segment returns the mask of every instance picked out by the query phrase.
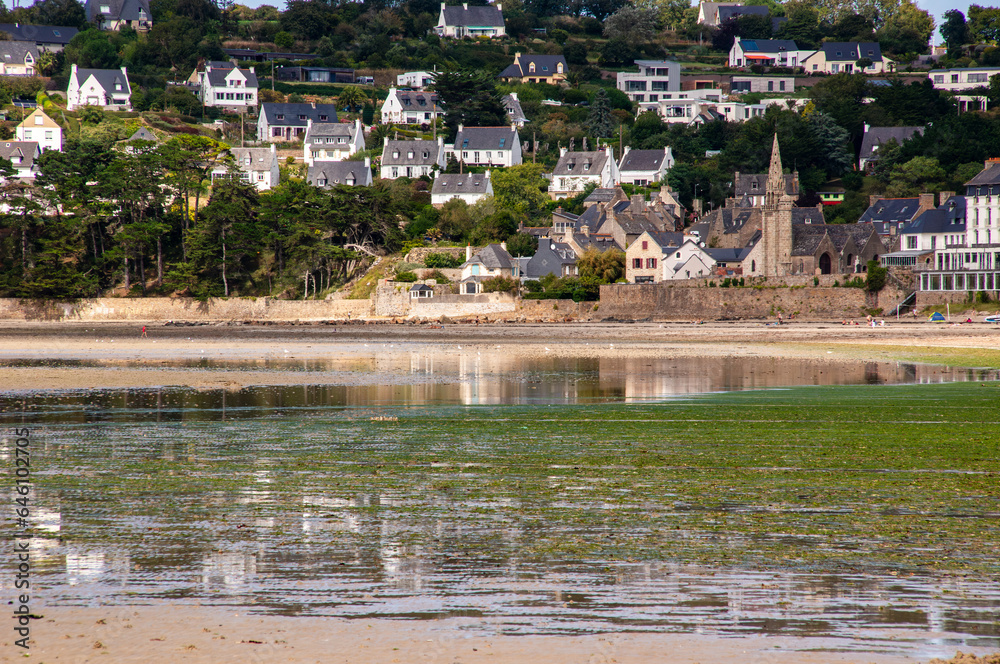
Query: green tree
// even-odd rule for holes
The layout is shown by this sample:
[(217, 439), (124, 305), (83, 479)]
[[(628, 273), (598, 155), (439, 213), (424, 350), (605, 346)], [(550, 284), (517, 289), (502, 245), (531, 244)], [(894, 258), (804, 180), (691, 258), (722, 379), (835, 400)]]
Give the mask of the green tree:
[(491, 173), (491, 181), (494, 193), (494, 199), (499, 210), (509, 210), (518, 215), (533, 219), (539, 216), (545, 208), (548, 199), (542, 190), (547, 184), (541, 174), (547, 169), (540, 163), (526, 163), (498, 170)]
[(436, 78), (432, 87), (438, 94), (441, 103), (445, 110), (445, 124), (448, 130), (448, 140), (454, 140), (459, 124), (470, 126), (499, 126), (507, 124), (507, 115), (493, 76), (485, 71), (451, 71), (439, 73)]
[(926, 157), (916, 157), (906, 162), (895, 165), (892, 169), (889, 183), (886, 190), (888, 196), (897, 198), (917, 196), (921, 193), (932, 191), (937, 192), (943, 188), (946, 174), (937, 159)]
[(944, 12), (944, 23), (940, 26), (939, 31), (946, 43), (949, 50), (960, 47), (968, 42), (968, 36), (969, 30), (966, 21), (965, 15), (957, 9), (951, 9)]
[(507, 239), (507, 250), (512, 256), (519, 257), (529, 257), (534, 255), (538, 247), (538, 238), (534, 235), (526, 233), (517, 233)]
[(970, 41), (980, 43), (996, 44), (1000, 38), (1000, 8), (990, 7), (984, 7), (974, 4), (968, 6), (967, 17), (967, 25)]
[(607, 93), (602, 87), (594, 95), (593, 103), (590, 109), (587, 120), (587, 128), (594, 136), (602, 138), (608, 138), (612, 136), (614, 129), (614, 118), (611, 111)]
[(616, 248), (609, 249), (602, 252), (591, 246), (578, 258), (577, 265), (581, 280), (592, 280), (602, 284), (614, 283), (625, 276), (625, 254)]
[(929, 48), (929, 41), (934, 29), (934, 21), (928, 12), (919, 8), (911, 2), (905, 0), (892, 15), (887, 18), (884, 25), (877, 33), (877, 37), (883, 49), (890, 53), (898, 54), (913, 53), (926, 53)]
[(359, 109), (365, 105), (369, 100), (368, 95), (359, 86), (346, 86), (341, 92), (337, 98), (338, 105), (350, 111)]
[(619, 9), (604, 22), (604, 36), (610, 39), (619, 39), (636, 45), (651, 42), (656, 33), (657, 12), (652, 9), (641, 8), (633, 5), (625, 5)]
[(828, 175), (838, 177), (853, 166), (853, 151), (850, 147), (849, 136), (848, 132), (837, 124), (831, 117), (821, 112), (811, 113), (807, 121), (815, 141), (816, 150), (815, 154), (821, 161)]
[(473, 223), (467, 202), (457, 198), (445, 202), (441, 209), (438, 217), (437, 228), (445, 238), (452, 240), (463, 240), (467, 238), (473, 227)]

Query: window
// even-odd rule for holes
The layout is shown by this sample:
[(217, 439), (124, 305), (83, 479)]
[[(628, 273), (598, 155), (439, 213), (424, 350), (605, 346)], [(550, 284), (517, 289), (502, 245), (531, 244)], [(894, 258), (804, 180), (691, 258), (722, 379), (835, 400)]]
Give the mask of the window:
[(907, 237), (907, 249), (917, 249), (917, 238), (911, 235)]
[(785, 91), (786, 87), (785, 86), (786, 84), (784, 80), (780, 81), (779, 82), (779, 91)]
[(647, 258), (646, 261), (646, 268), (651, 269), (655, 269), (657, 266), (657, 259), (655, 258)]
[(108, 5), (100, 5), (100, 13), (105, 14), (110, 14), (110, 6)]
[(934, 75), (933, 78), (933, 83), (937, 84), (941, 84), (944, 83), (944, 76), (942, 75)]
[(499, 148), (502, 149), (505, 147), (505, 138), (501, 138), (499, 142)]
[(45, 139), (48, 140), (52, 140), (54, 137), (54, 132), (51, 130), (46, 130), (45, 133)]
[(277, 114), (276, 119), (276, 120), (280, 121), (284, 120), (284, 115), (282, 114)]
[(648, 241), (642, 241), (642, 250), (647, 250), (648, 248)]
[(398, 150), (394, 150), (392, 154), (392, 155), (394, 159), (398, 159), (400, 155), (400, 153)]
[(641, 269), (642, 267), (643, 262), (641, 258), (634, 258), (633, 261), (633, 268), (636, 269)]
[(769, 81), (768, 80), (767, 85), (768, 92), (773, 92), (774, 90), (774, 81)]
[(43, 119), (41, 115), (40, 114), (35, 116), (35, 125), (42, 125), (43, 123)]
[(322, 113), (319, 117), (320, 122), (324, 122), (328, 120), (328, 116), (326, 115), (322, 115)]
[(983, 73), (979, 73), (975, 74), (968, 74), (967, 79), (968, 83), (985, 83), (989, 80), (987, 74)]
[(307, 119), (306, 115), (302, 114), (300, 114), (299, 113), (298, 118), (300, 121), (306, 121)]

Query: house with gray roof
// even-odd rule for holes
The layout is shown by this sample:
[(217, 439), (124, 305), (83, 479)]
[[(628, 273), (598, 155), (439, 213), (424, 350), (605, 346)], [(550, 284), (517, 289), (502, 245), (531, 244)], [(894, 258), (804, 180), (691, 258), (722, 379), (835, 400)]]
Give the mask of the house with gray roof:
[(452, 199), (462, 200), (471, 205), (488, 196), (493, 196), (493, 191), (489, 169), (484, 173), (468, 173), (462, 174), (448, 173), (438, 173), (433, 182), (431, 190), (431, 203), (434, 207), (439, 208)]
[(864, 128), (864, 133), (859, 155), (859, 169), (870, 174), (879, 158), (878, 151), (883, 145), (893, 141), (900, 146), (915, 135), (922, 135), (924, 130), (923, 126), (895, 127), (873, 127), (865, 123)]
[(626, 146), (618, 166), (620, 182), (644, 186), (649, 184), (663, 182), (669, 170), (674, 164), (674, 158), (670, 147), (666, 146), (661, 150), (634, 150)]
[(682, 260), (680, 256), (675, 256), (685, 242), (683, 233), (650, 228), (645, 230), (626, 248), (625, 276), (627, 283), (659, 283), (667, 278), (673, 278), (673, 270), (670, 270), (670, 277), (665, 276), (666, 263), (687, 262), (687, 256)]
[(127, 139), (127, 142), (135, 141), (137, 140), (154, 142), (158, 143), (159, 139), (148, 129), (145, 127), (141, 127)]
[(513, 63), (503, 70), (499, 77), (508, 82), (558, 84), (566, 80), (568, 68), (564, 55), (526, 55), (516, 51)]
[(710, 2), (703, 0), (698, 5), (697, 23), (711, 27), (718, 27), (719, 23), (719, 10), (724, 7), (740, 7), (743, 2)]
[(245, 182), (254, 186), (261, 192), (276, 187), (280, 180), (279, 163), (274, 144), (267, 148), (230, 148), (229, 152), (232, 157), (232, 162), (218, 165), (211, 173), (212, 182), (219, 179), (237, 176)]
[(436, 171), (443, 171), (446, 165), (443, 137), (438, 137), (437, 141), (421, 140), (394, 140), (385, 136), (380, 169), (380, 176), (384, 179), (395, 179), (400, 177), (417, 178), (424, 176), (433, 177)]
[(95, 106), (108, 110), (131, 111), (131, 91), (125, 66), (118, 69), (84, 69), (72, 64), (67, 91), (67, 110), (74, 110), (88, 105)]
[(429, 125), (444, 115), (444, 111), (438, 102), (438, 93), (412, 90), (400, 90), (392, 86), (381, 108), (382, 123)]
[(26, 41), (34, 43), (40, 52), (61, 52), (65, 47), (79, 31), (76, 27), (39, 25), (17, 23), (15, 24), (0, 24), (0, 33), (6, 33), (11, 41)]
[(528, 120), (525, 115), (522, 108), (516, 92), (512, 92), (503, 96), (502, 100), (510, 122), (518, 127), (522, 127)]
[(440, 6), (439, 18), (435, 30), (439, 37), (451, 37), (455, 38), (474, 37), (496, 38), (505, 36), (505, 26), (502, 11), (502, 4), (498, 3), (491, 5), (480, 6), (463, 3), (459, 5), (448, 5), (443, 1)]
[(900, 239), (900, 250), (882, 255), (881, 262), (883, 266), (903, 267), (929, 269), (934, 266), (934, 255), (936, 250), (951, 247), (966, 247), (966, 198), (953, 192), (944, 191), (939, 194), (940, 205), (936, 208), (924, 211), (912, 222), (906, 225), (899, 231)]
[(899, 235), (904, 226), (912, 222), (924, 212), (935, 207), (935, 196), (931, 193), (925, 193), (917, 197), (899, 198), (886, 198), (876, 195), (870, 196), (870, 205), (859, 219), (859, 223), (871, 222), (876, 231), (890, 249), (895, 250), (899, 248)]
[(38, 142), (34, 141), (5, 141), (0, 143), (0, 158), (10, 161), (16, 172), (13, 177), (21, 179), (33, 179), (37, 173), (37, 161), (41, 154)]
[[(734, 189), (733, 206), (761, 207), (764, 203), (765, 192), (768, 174), (749, 174), (736, 172), (734, 178)], [(799, 197), (799, 186), (797, 173), (783, 175), (785, 182), (785, 194), (794, 197)]]
[(803, 61), (817, 52), (813, 50), (801, 50), (793, 40), (743, 39), (737, 36), (729, 54), (729, 67), (748, 67), (754, 64), (772, 66), (795, 67), (802, 66)]
[(468, 165), (497, 166), (507, 167), (522, 164), (522, 150), (516, 125), (500, 127), (466, 127), (460, 123), (458, 127), (455, 143), (446, 146), (446, 151), (457, 160)]
[(204, 71), (197, 72), (200, 98), (205, 106), (221, 107), (231, 111), (238, 112), (256, 109), (258, 98), (258, 81), (253, 67), (239, 68), (227, 62), (212, 62), (206, 63)]
[(370, 157), (366, 157), (363, 161), (354, 160), (346, 161), (316, 161), (309, 167), (307, 175), (307, 182), (317, 187), (326, 188), (342, 185), (347, 186), (370, 186), (373, 180)]
[(536, 252), (526, 263), (522, 275), (522, 280), (537, 280), (551, 273), (557, 277), (577, 276), (579, 273), (577, 265), (577, 255), (569, 244), (545, 238), (540, 238)]
[(363, 127), (360, 119), (356, 118), (354, 123), (325, 123), (313, 124), (310, 119), (307, 124), (307, 129), (303, 143), (304, 162), (310, 166), (314, 161), (336, 161), (343, 160), (360, 151), (365, 149), (365, 141)]
[(325, 123), (338, 123), (336, 104), (296, 103), (281, 103), (265, 102), (260, 105), (260, 112), (257, 124), (257, 140), (261, 142), (271, 142), (300, 140), (306, 133), (310, 123), (316, 124)]
[(37, 45), (32, 41), (0, 41), (0, 76), (35, 76), (38, 71), (37, 66), (39, 54)]
[(471, 247), (466, 248), (466, 261), (461, 267), (460, 294), (466, 294), (482, 293), (482, 281), (493, 277), (502, 276), (520, 279), (520, 270), (518, 262), (508, 253), (505, 242), (498, 244), (490, 244), (473, 256)]
[[(890, 71), (894, 62), (888, 58), (884, 57), (878, 42), (824, 42), (819, 50), (801, 61), (803, 67), (808, 74), (821, 73), (833, 74), (842, 73), (853, 73), (878, 74)], [(857, 62), (863, 59), (871, 60), (871, 64), (863, 69), (858, 67)]]
[(88, 22), (95, 24), (101, 30), (119, 31), (123, 28), (130, 28), (139, 32), (145, 32), (152, 28), (152, 17), (148, 0), (85, 0), (85, 11)]
[(549, 195), (553, 200), (576, 195), (583, 191), (587, 185), (593, 183), (598, 188), (607, 188), (619, 184), (620, 180), (617, 164), (614, 159), (611, 147), (607, 146), (604, 150), (590, 151), (570, 151), (564, 147), (560, 149), (560, 157), (551, 175), (551, 183), (549, 187)]

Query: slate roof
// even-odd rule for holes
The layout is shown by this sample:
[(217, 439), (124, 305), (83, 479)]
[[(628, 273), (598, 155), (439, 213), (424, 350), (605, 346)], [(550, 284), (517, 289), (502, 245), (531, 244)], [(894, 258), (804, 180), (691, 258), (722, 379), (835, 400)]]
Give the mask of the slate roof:
[(438, 94), (434, 92), (430, 92), (406, 90), (396, 90), (395, 95), (403, 110), (427, 110), (437, 112), (444, 112), (438, 101)]
[(462, 150), (511, 150), (518, 139), (517, 131), (509, 126), (502, 127), (463, 127), (456, 136), (454, 147), (455, 151)]
[(753, 245), (750, 246), (737, 248), (702, 248), (711, 258), (717, 262), (742, 262), (749, 254), (753, 250)]
[(355, 123), (324, 122), (312, 124), (308, 129), (304, 140), (307, 144), (318, 138), (345, 137), (349, 139), (354, 137), (356, 127)]
[(476, 263), (491, 269), (511, 269), (513, 265), (512, 258), (510, 254), (498, 244), (490, 244), (465, 263), (466, 265)]
[(777, 53), (784, 51), (795, 51), (799, 50), (795, 42), (791, 40), (744, 39), (739, 42), (744, 52)]
[(749, 15), (770, 16), (770, 10), (765, 6), (720, 6), (718, 12), (718, 21), (721, 24), (730, 19), (743, 15)]
[(894, 223), (911, 221), (917, 213), (920, 206), (918, 197), (908, 198), (880, 199), (870, 206), (859, 218), (859, 222), (887, 222)]
[(66, 45), (79, 31), (76, 27), (18, 24), (0, 24), (0, 31), (8, 34), (14, 41), (29, 41), (39, 44), (59, 44)]
[(574, 232), (572, 236), (573, 240), (581, 249), (585, 251), (589, 248), (594, 248), (601, 252), (613, 248), (624, 249), (619, 247), (613, 236), (609, 234), (601, 234), (593, 233), (586, 235)]
[(140, 140), (158, 142), (157, 138), (150, 130), (145, 127), (140, 127), (137, 131), (130, 136), (127, 140), (128, 141)]
[[(112, 20), (136, 21), (152, 19), (148, 0), (86, 0), (86, 14), (89, 21), (93, 22), (101, 18)], [(100, 12), (101, 5), (107, 5), (110, 11), (105, 13)], [(140, 8), (145, 12), (144, 16), (140, 16)]]
[(39, 150), (39, 144), (35, 141), (5, 141), (0, 143), (0, 158), (13, 161), (12, 157), (21, 156), (21, 163), (14, 164), (15, 168), (21, 169), (33, 167), (35, 157)]
[(409, 288), (409, 292), (418, 292), (429, 291), (433, 292), (433, 288), (426, 284), (415, 284)]
[(502, 97), (502, 103), (503, 103), (511, 121), (518, 124), (528, 122), (518, 99), (511, 94), (507, 94)]
[(624, 157), (619, 167), (619, 171), (658, 171), (666, 156), (665, 151), (661, 150), (629, 150)]
[[(501, 72), (500, 78), (517, 78), (535, 76), (550, 76), (559, 72), (558, 65), (562, 64), (562, 74), (568, 73), (568, 66), (563, 55), (529, 55), (521, 54), (515, 61)], [(535, 64), (535, 69), (532, 73), (530, 67), (531, 62)]]
[(451, 26), (474, 27), (504, 27), (504, 21), (501, 10), (494, 6), (475, 6), (451, 5), (442, 8), (445, 25)]
[(679, 248), (685, 241), (683, 232), (673, 232), (665, 231), (651, 230), (647, 234), (662, 248), (670, 247)]
[[(764, 195), (766, 189), (768, 173), (756, 174), (737, 173), (735, 178), (734, 187), (734, 197), (739, 198), (746, 196), (753, 196)], [(783, 175), (785, 182), (785, 194), (797, 197), (799, 193), (795, 185), (794, 175)], [(752, 186), (756, 183), (756, 189)]]
[(965, 184), (969, 186), (991, 185), (1000, 184), (1000, 162), (992, 162), (982, 171)]
[(792, 256), (809, 256), (814, 255), (822, 241), (827, 235), (827, 230), (825, 226), (820, 227), (802, 226), (797, 228), (793, 228), (793, 241), (791, 253)]
[(825, 225), (825, 219), (822, 205), (817, 207), (792, 207), (792, 224), (800, 224)]
[(584, 203), (603, 203), (610, 202), (614, 197), (616, 192), (614, 188), (596, 188), (584, 199)]
[[(437, 141), (417, 140), (389, 140), (383, 147), (381, 166), (399, 165), (412, 166), (432, 166), (437, 163), (440, 145)], [(409, 157), (411, 151), (413, 156)]]
[(876, 152), (878, 148), (893, 139), (900, 145), (916, 134), (923, 134), (924, 127), (911, 126), (909, 127), (869, 127), (864, 134), (858, 159), (873, 161), (878, 159)]
[(551, 273), (562, 277), (563, 266), (576, 264), (577, 258), (569, 244), (540, 239), (535, 255), (528, 260), (522, 273), (527, 278), (539, 278)]
[(0, 58), (4, 63), (15, 64), (25, 64), (26, 55), (30, 53), (32, 57), (32, 64), (37, 67), (39, 54), (37, 47), (34, 41), (0, 41)]
[(861, 58), (869, 58), (874, 62), (878, 62), (882, 60), (882, 56), (880, 45), (876, 42), (826, 42), (821, 45), (827, 61), (855, 62)]
[[(226, 87), (226, 79), (234, 67), (230, 66), (231, 67), (223, 69), (212, 67), (207, 73), (208, 81), (212, 87)], [(246, 79), (246, 84), (245, 88), (258, 88), (258, 81), (255, 73), (249, 69), (243, 68), (238, 69)]]
[(352, 179), (359, 184), (368, 184), (371, 179), (370, 166), (366, 166), (364, 161), (315, 161), (313, 165), (308, 168), (307, 182), (316, 186), (321, 186), (316, 184), (317, 180), (326, 179), (328, 187), (343, 184)]
[(553, 176), (573, 176), (590, 175), (599, 176), (606, 164), (608, 159), (607, 152), (602, 151), (568, 151), (560, 157), (553, 171)]
[[(270, 102), (261, 104), (260, 113), (270, 126), (278, 125), (296, 127), (306, 127), (310, 118), (314, 125), (326, 123), (338, 124), (336, 106), (335, 104), (316, 104), (315, 108), (310, 103), (277, 103)], [(353, 131), (354, 124), (344, 125)], [(320, 120), (320, 116), (324, 116), (328, 119)], [(282, 119), (278, 119), (277, 115), (283, 115)]]
[(952, 196), (942, 205), (935, 209), (925, 211), (913, 221), (902, 228), (899, 234), (942, 233), (965, 232), (966, 226), (966, 200), (964, 196)]
[[(273, 163), (277, 158), (270, 148), (230, 148), (230, 153), (233, 157), (240, 170), (254, 172), (269, 172)], [(246, 164), (246, 158), (250, 158), (250, 165)]]
[(487, 175), (483, 173), (452, 174), (440, 174), (434, 179), (431, 191), (432, 195), (485, 194), (489, 181)]
[[(76, 71), (78, 84), (82, 86), (91, 76), (95, 77), (106, 93), (110, 95), (116, 92), (120, 94), (131, 94), (130, 87), (127, 76), (123, 73), (121, 69), (88, 69), (78, 68)], [(116, 83), (122, 83), (122, 88), (121, 92), (116, 90)]]

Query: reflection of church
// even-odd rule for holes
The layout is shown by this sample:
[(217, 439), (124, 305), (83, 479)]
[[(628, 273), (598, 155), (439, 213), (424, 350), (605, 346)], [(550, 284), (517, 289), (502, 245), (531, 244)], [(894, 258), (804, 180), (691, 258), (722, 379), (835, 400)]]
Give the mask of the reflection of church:
[(886, 250), (871, 223), (826, 224), (820, 207), (797, 207), (798, 174), (784, 175), (781, 163), (778, 139), (775, 134), (771, 159), (762, 197), (743, 196), (739, 199), (728, 199), (726, 207), (705, 216), (696, 227), (712, 246), (731, 248), (753, 247), (742, 263), (742, 274), (749, 276), (773, 276), (839, 274), (865, 271), (869, 260), (878, 258)]

